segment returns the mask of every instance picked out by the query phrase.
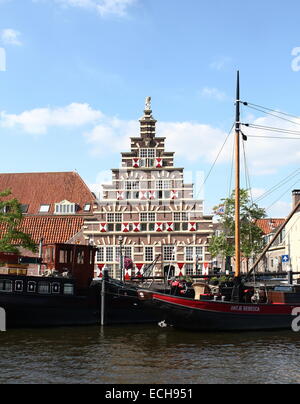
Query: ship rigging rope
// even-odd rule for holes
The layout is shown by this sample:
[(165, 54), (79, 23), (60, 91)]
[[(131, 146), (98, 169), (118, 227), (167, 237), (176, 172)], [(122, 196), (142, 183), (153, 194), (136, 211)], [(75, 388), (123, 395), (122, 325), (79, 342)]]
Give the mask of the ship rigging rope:
[(298, 184), (300, 180), (298, 178), (297, 181), (291, 186), (286, 190), (285, 191), (282, 195), (279, 195), (281, 196), (266, 209), (267, 211), (271, 209), (278, 201), (290, 191), (292, 190), (290, 189), (294, 189), (294, 187)]
[[(245, 174), (245, 180), (246, 188), (248, 191), (249, 192), (252, 205), (253, 206), (254, 205), (252, 189), (248, 164), (246, 156), (246, 140), (243, 139), (242, 143), (243, 149), (244, 166)], [(250, 238), (250, 242), (252, 245), (253, 239), (253, 230), (251, 225), (250, 228), (250, 235), (249, 233)]]
[(231, 170), (229, 183), (228, 196), (228, 200), (231, 197), (232, 191), (233, 173), (234, 171), (235, 151), (235, 140), (233, 137), (233, 148), (232, 153), (231, 166)]
[(208, 180), (219, 158), (230, 136), (235, 125), (235, 123), (233, 123), (229, 132), (220, 150), (209, 171), (197, 193), (196, 198), (197, 199), (203, 189), (203, 188)]
[(300, 168), (298, 168), (286, 177), (272, 187), (261, 195), (262, 196), (257, 197), (255, 200), (256, 203), (267, 197), (275, 191), (277, 190), (286, 184), (300, 174)]
[(300, 140), (300, 136), (299, 138), (294, 137), (272, 136), (261, 136), (251, 135), (247, 135), (248, 137), (253, 138), (258, 138), (275, 139), (292, 140)]
[(266, 107), (256, 104), (248, 102), (245, 102), (241, 101), (241, 103), (245, 106), (250, 106), (266, 110), (270, 112), (272, 112), (286, 116), (294, 118), (299, 119), (300, 117), (292, 114), (280, 111), (270, 108)]
[[(269, 111), (273, 111), (274, 112), (269, 112), (266, 110), (252, 106), (255, 104), (250, 104), (246, 102), (242, 102), (243, 105), (246, 106), (251, 109), (264, 113), (264, 114), (272, 116), (287, 122), (300, 126), (300, 122), (296, 122), (293, 120), (285, 118), (279, 115), (283, 113), (280, 113), (282, 112), (269, 109)], [(295, 117), (294, 115), (294, 118), (299, 119), (299, 117)], [(284, 115), (287, 115), (285, 112)]]
[(251, 183), (249, 170), (246, 155), (246, 149), (245, 145), (246, 141), (244, 139), (242, 143), (243, 147), (244, 167), (245, 173), (245, 179), (246, 189), (249, 191), (252, 204), (252, 205), (254, 204), (253, 197), (252, 188)]
[(260, 125), (254, 124), (249, 124), (241, 123), (241, 125), (247, 127), (247, 128), (251, 128), (259, 130), (275, 132), (283, 133), (300, 136), (300, 131), (291, 130), (289, 129), (279, 128), (267, 126)]

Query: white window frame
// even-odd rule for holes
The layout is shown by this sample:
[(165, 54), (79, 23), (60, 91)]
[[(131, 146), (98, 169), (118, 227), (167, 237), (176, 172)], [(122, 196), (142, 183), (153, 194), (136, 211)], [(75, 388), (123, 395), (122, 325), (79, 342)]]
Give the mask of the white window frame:
[(144, 248), (144, 252), (145, 262), (153, 262), (154, 260), (154, 247), (150, 246), (145, 246)]
[(123, 219), (123, 217), (122, 213), (107, 213), (107, 223), (122, 223)]
[(195, 270), (194, 264), (192, 264), (188, 263), (190, 264), (185, 264), (185, 275), (188, 276), (193, 276), (194, 274), (194, 268)]
[(55, 204), (55, 208), (54, 213), (57, 215), (72, 215), (76, 213), (76, 203), (72, 203), (68, 201), (63, 201), (59, 203), (57, 203)]
[(132, 249), (131, 245), (129, 248), (129, 246), (125, 246), (123, 249), (123, 256), (128, 258), (132, 258)]
[(96, 263), (101, 263), (105, 262), (105, 247), (99, 247), (97, 248), (96, 257)]
[(163, 246), (163, 258), (165, 262), (172, 262), (176, 261), (176, 247), (172, 246)]
[(114, 247), (106, 247), (106, 252), (105, 250), (106, 256), (106, 262), (110, 262), (110, 263), (115, 261), (114, 258)]
[(195, 254), (196, 258), (198, 256), (201, 262), (202, 261), (204, 260), (204, 248), (202, 246), (198, 246), (196, 247), (195, 248)]
[(143, 223), (147, 223), (148, 221), (148, 213), (140, 213), (140, 222)]
[(107, 223), (114, 223), (115, 221), (115, 217), (114, 213), (107, 213)]
[(123, 214), (121, 213), (116, 213), (115, 216), (115, 222), (118, 223), (122, 223), (123, 219)]
[(152, 212), (151, 212), (149, 213), (148, 214), (148, 221), (152, 223), (156, 222), (156, 213)]
[(180, 222), (181, 220), (181, 212), (174, 212), (174, 217), (173, 215), (174, 221), (175, 222)]
[(156, 221), (156, 213), (154, 212), (143, 213), (145, 212), (141, 213), (140, 214), (140, 222), (143, 223), (155, 223)]
[(140, 181), (134, 180), (136, 181), (126, 181), (125, 185), (126, 189), (126, 190), (130, 191), (131, 190), (140, 190)]
[(193, 262), (195, 257), (194, 252), (194, 247), (185, 247), (185, 260), (189, 262)]
[(177, 222), (188, 222), (190, 219), (190, 212), (174, 212), (174, 221)]
[(165, 180), (157, 180), (156, 183), (156, 189), (161, 190), (171, 190), (172, 188), (172, 180), (167, 180), (163, 179)]
[(141, 148), (139, 154), (140, 154), (140, 158), (144, 158), (155, 159), (156, 155), (156, 149), (154, 148)]

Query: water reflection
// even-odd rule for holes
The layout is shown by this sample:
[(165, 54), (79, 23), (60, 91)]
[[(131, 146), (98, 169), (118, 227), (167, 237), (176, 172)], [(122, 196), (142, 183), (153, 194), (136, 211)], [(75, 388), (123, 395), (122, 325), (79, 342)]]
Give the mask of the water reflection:
[(149, 383), (153, 384), (162, 383), (300, 383), (299, 361), (300, 335), (292, 332), (231, 334), (203, 334), (183, 332), (172, 329), (161, 329), (155, 326), (132, 326), (130, 327), (107, 327), (69, 328), (34, 330), (11, 330), (6, 333), (0, 333), (0, 383)]

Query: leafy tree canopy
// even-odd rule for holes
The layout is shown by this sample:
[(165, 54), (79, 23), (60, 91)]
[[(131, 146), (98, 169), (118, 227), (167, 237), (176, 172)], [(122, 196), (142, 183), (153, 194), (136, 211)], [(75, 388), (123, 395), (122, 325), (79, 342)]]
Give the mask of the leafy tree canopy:
[[(241, 252), (244, 257), (248, 258), (259, 253), (264, 248), (263, 234), (262, 230), (257, 225), (257, 220), (266, 217), (266, 212), (256, 204), (252, 202), (249, 195), (249, 191), (242, 189), (240, 193), (240, 202), (241, 206), (240, 215), (241, 241)], [(222, 199), (220, 204), (214, 208), (215, 215), (218, 216), (221, 230), (221, 234), (213, 237), (210, 245), (209, 250), (213, 257), (220, 255), (223, 257), (233, 257), (235, 254), (235, 192), (233, 192), (230, 198)]]
[(14, 198), (12, 199), (7, 199), (11, 194), (11, 190), (6, 190), (1, 192), (0, 193), (0, 226), (1, 230), (0, 247), (0, 252), (8, 252), (12, 253), (19, 254), (19, 248), (21, 247), (29, 250), (36, 253), (37, 248), (35, 243), (32, 239), (31, 236), (21, 231), (22, 213), (21, 206), (18, 200)]

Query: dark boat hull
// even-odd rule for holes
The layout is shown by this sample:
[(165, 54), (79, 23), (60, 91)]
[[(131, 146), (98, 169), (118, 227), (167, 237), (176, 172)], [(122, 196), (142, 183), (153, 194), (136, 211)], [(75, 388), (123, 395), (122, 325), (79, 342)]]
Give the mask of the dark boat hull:
[[(26, 293), (22, 294), (14, 293), (0, 293), (0, 308), (4, 309), (6, 313), (6, 323), (7, 329), (14, 328), (43, 327), (76, 326), (97, 325), (101, 325), (101, 282), (98, 282), (90, 288), (84, 296), (72, 295), (74, 296), (32, 295)], [(107, 282), (105, 292), (105, 325), (154, 323), (158, 321), (159, 317), (157, 311), (152, 307), (146, 307), (144, 302), (141, 302), (134, 288), (124, 285)]]
[(37, 327), (75, 326), (98, 324), (100, 316), (99, 309), (88, 298), (76, 296), (67, 298), (51, 296), (28, 296), (0, 295), (0, 307), (4, 308), (6, 312), (6, 319), (7, 329), (12, 328)]
[(284, 304), (280, 305), (264, 304), (242, 304), (208, 301), (198, 301), (172, 296), (154, 294), (152, 300), (147, 304), (154, 304), (161, 313), (161, 320), (165, 320), (167, 324), (179, 328), (195, 331), (203, 331), (207, 332), (214, 331), (255, 331), (287, 329), (292, 329), (292, 323), (295, 318), (292, 314), (293, 309), (298, 305), (290, 305)]

